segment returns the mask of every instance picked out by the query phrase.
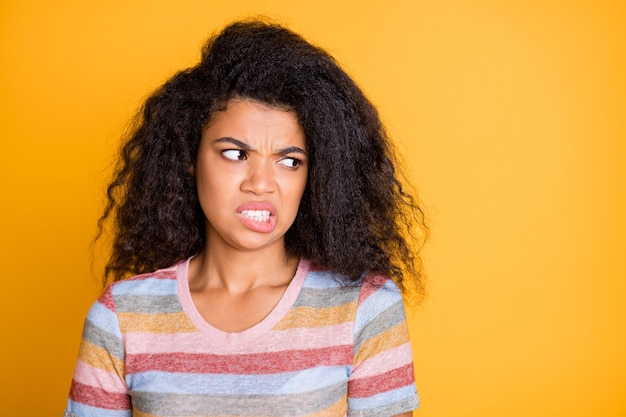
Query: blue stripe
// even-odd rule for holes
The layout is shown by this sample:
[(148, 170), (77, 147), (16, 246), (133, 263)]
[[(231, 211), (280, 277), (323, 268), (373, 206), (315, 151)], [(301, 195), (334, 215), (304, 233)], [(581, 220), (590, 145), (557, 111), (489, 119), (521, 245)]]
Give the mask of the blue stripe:
[(114, 296), (121, 295), (143, 295), (148, 294), (156, 296), (177, 294), (177, 283), (175, 279), (168, 279), (147, 278), (139, 280), (122, 281), (116, 284), (112, 289), (112, 293)]
[(126, 381), (131, 391), (158, 392), (165, 392), (173, 394), (200, 394), (223, 395), (271, 395), (304, 394), (316, 390), (328, 387), (343, 381), (347, 384), (347, 371), (345, 367), (320, 367), (297, 372), (288, 372), (270, 375), (197, 374), (185, 373), (172, 373), (156, 371), (145, 372), (127, 376)]
[(377, 408), (417, 396), (415, 385), (413, 384), (408, 386), (377, 394), (373, 396), (365, 398), (348, 398), (349, 408), (352, 410), (364, 410)]
[(87, 316), (87, 319), (99, 328), (121, 339), (121, 332), (119, 328), (119, 325), (116, 314), (99, 302), (95, 302), (91, 308)]
[(377, 316), (398, 302), (403, 302), (401, 294), (396, 284), (392, 280), (388, 280), (382, 287), (378, 289), (365, 300), (359, 307), (354, 329), (354, 333), (357, 334), (370, 322)]
[(78, 416), (99, 417), (132, 417), (132, 410), (110, 410), (91, 406), (75, 402), (70, 399), (66, 410)]
[(337, 275), (327, 271), (317, 271), (315, 272), (308, 272), (307, 276), (304, 283), (304, 288), (328, 289), (344, 287), (346, 285), (336, 276)]
[[(275, 394), (305, 394), (310, 391), (328, 387), (344, 382), (347, 384), (348, 380), (348, 375), (351, 367), (348, 368), (339, 366), (331, 367), (321, 367), (321, 366), (299, 372), (292, 373), (292, 378)], [(315, 385), (311, 384), (315, 381)]]

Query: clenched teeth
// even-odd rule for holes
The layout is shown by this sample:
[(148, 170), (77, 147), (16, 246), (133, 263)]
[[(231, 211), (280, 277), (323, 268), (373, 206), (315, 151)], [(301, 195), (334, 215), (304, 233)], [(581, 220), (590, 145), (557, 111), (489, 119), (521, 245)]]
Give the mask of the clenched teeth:
[(243, 210), (241, 213), (243, 216), (249, 219), (259, 222), (268, 222), (270, 217), (270, 211), (268, 210)]

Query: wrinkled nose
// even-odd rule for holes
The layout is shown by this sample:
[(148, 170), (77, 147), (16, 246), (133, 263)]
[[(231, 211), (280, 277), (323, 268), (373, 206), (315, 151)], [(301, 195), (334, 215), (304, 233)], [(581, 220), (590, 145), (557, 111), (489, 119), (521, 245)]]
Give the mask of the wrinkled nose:
[(249, 164), (244, 180), (242, 181), (241, 188), (243, 192), (250, 192), (258, 195), (275, 191), (276, 187), (274, 167), (271, 161), (267, 161), (259, 160)]

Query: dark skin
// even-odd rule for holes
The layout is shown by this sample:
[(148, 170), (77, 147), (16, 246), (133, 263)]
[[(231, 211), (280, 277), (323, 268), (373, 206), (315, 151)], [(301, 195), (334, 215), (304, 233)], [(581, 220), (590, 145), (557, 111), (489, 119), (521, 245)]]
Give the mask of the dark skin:
[[(201, 316), (212, 326), (226, 332), (241, 332), (261, 322), (272, 311), (283, 295), (295, 274), (300, 259), (287, 254), (283, 236), (293, 222), (307, 181), (306, 140), (295, 115), (289, 111), (249, 100), (231, 100), (225, 110), (217, 113), (204, 130), (197, 163), (193, 170), (198, 186), (199, 197), (206, 219), (206, 247), (189, 262), (189, 285), (193, 302)], [(407, 412), (396, 417), (409, 417), (413, 413)]]
[(248, 329), (263, 320), (279, 301), (295, 273), (299, 259), (288, 255), (284, 243), (284, 235), (295, 219), (307, 178), (305, 137), (294, 113), (249, 100), (231, 100), (226, 109), (216, 114), (204, 130), (195, 171), (200, 201), (205, 214), (207, 243), (203, 251), (190, 262), (189, 281), (192, 298), (200, 314), (214, 327), (227, 332), (238, 332)]

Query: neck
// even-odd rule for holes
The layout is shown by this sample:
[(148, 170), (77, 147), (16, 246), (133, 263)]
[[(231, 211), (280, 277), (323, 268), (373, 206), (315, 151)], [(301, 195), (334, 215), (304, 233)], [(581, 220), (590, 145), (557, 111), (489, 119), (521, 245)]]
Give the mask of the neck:
[(209, 242), (201, 252), (190, 262), (189, 271), (189, 284), (191, 290), (200, 290), (208, 287), (219, 288), (235, 293), (242, 293), (261, 286), (283, 286), (288, 284), (294, 276), (299, 261), (297, 257), (288, 255), (283, 245), (270, 247), (261, 250), (249, 251), (222, 248), (218, 245), (212, 248)]

